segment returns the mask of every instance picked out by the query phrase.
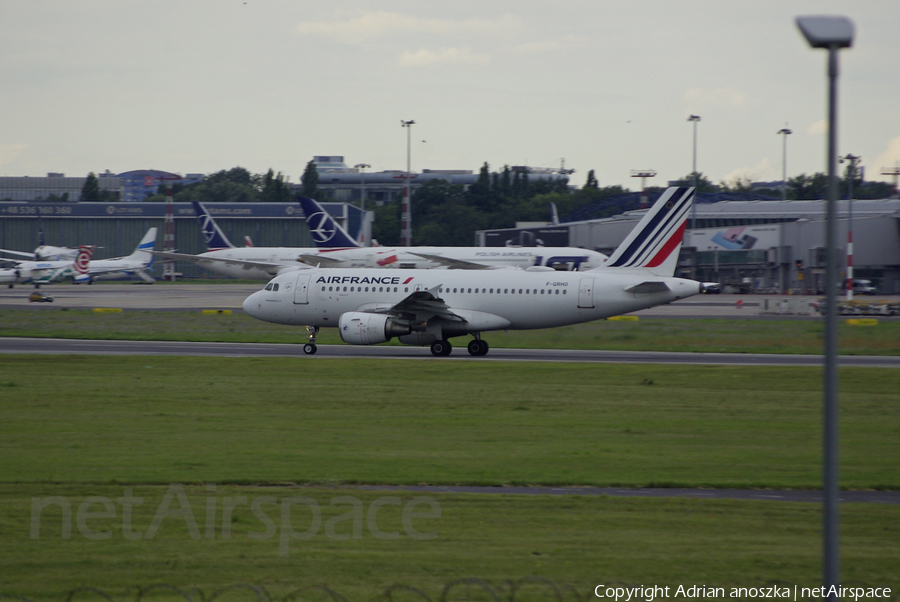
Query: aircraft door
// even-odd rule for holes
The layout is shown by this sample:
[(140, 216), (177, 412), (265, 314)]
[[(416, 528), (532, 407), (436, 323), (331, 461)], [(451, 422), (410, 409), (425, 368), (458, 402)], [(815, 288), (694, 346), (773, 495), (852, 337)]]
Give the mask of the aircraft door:
[(308, 304), (308, 289), (309, 281), (311, 276), (308, 274), (299, 274), (296, 283), (294, 297), (294, 304)]
[(594, 308), (593, 294), (594, 278), (581, 278), (579, 286), (579, 295), (578, 308)]

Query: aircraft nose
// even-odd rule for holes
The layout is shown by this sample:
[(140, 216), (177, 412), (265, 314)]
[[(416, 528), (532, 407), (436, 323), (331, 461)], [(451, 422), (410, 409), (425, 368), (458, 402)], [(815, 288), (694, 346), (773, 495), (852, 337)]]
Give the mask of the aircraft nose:
[(262, 312), (263, 301), (261, 292), (256, 292), (247, 297), (242, 304), (243, 311), (252, 317), (259, 319)]

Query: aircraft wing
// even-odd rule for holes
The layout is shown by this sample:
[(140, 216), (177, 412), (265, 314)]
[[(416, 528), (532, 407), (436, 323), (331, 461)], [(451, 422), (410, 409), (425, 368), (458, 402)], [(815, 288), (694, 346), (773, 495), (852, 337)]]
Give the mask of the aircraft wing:
[(464, 260), (454, 259), (438, 255), (422, 253), (409, 252), (412, 254), (440, 264), (452, 269), (476, 269), (480, 270), (487, 269), (495, 269), (494, 267), (474, 262)]
[[(3, 249), (0, 249), (0, 253), (4, 253), (9, 254), (25, 257), (31, 260), (35, 260), (36, 258), (34, 253), (23, 252)], [(7, 261), (12, 261), (11, 259)]]
[(170, 259), (190, 262), (201, 266), (202, 267), (210, 267), (218, 265), (239, 266), (246, 270), (257, 269), (265, 271), (273, 276), (287, 270), (304, 269), (303, 265), (292, 266), (279, 263), (266, 262), (226, 258), (207, 257), (174, 252), (160, 251), (150, 251), (151, 253), (164, 259)]
[(335, 267), (340, 267), (340, 264), (344, 263), (344, 260), (338, 259), (323, 255), (317, 254), (302, 254), (298, 257), (298, 261), (313, 266), (319, 265), (326, 268)]
[(442, 285), (438, 285), (432, 289), (415, 291), (393, 306), (369, 310), (373, 313), (383, 313), (396, 316), (416, 322), (421, 322), (436, 318), (440, 318), (448, 321), (461, 322), (466, 320), (449, 309), (451, 308), (436, 294)]

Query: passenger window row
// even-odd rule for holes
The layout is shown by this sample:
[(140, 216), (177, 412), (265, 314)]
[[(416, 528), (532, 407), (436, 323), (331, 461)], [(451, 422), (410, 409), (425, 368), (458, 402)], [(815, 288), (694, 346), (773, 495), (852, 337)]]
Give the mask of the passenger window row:
[[(474, 293), (472, 288), (466, 288), (454, 287), (451, 293), (469, 294), (524, 294), (545, 295), (560, 294), (567, 295), (566, 289), (521, 289), (514, 289), (474, 288)], [(320, 287), (323, 292), (344, 292), (370, 292), (370, 288), (372, 292), (391, 292), (391, 287), (376, 287), (367, 287), (327, 286)], [(442, 286), (438, 291), (440, 293), (450, 293), (450, 287), (445, 290)], [(409, 287), (404, 287), (404, 292), (409, 293)], [(398, 292), (398, 287), (393, 287), (393, 292)], [(270, 290), (271, 284), (265, 289)], [(274, 288), (277, 292), (277, 283)]]

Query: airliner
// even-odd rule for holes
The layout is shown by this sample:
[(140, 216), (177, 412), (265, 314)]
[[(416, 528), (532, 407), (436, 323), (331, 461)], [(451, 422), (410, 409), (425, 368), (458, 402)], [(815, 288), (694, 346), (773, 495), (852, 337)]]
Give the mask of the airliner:
[[(32, 252), (25, 252), (13, 250), (0, 249), (0, 253), (23, 257), (33, 261), (74, 261), (81, 250), (81, 248), (60, 247), (51, 245), (46, 245), (44, 241), (44, 233), (42, 224), (39, 217), (39, 246)], [(10, 261), (12, 260), (0, 259), (0, 261)]]
[(158, 230), (156, 227), (150, 227), (131, 255), (121, 257), (98, 260), (91, 260), (83, 273), (79, 273), (74, 276), (75, 283), (85, 283), (90, 284), (99, 279), (112, 279), (132, 276), (136, 276), (147, 283), (154, 283), (155, 279), (146, 272), (151, 268), (154, 257), (151, 252), (155, 244)]
[(51, 284), (86, 274), (94, 248), (90, 246), (83, 246), (78, 249), (77, 255), (73, 259), (53, 261), (23, 261), (17, 262), (14, 268), (0, 269), (0, 283), (5, 283), (12, 289), (16, 283), (33, 284), (37, 290), (41, 284)]
[[(193, 204), (208, 251), (197, 255), (165, 251), (160, 252), (154, 251), (154, 255), (164, 258), (193, 263), (211, 271), (227, 276), (244, 279), (267, 280), (280, 273), (310, 268), (301, 257), (317, 254), (318, 249), (314, 247), (299, 248), (287, 247), (258, 247), (248, 243), (243, 249), (233, 245), (202, 203), (194, 201)], [(245, 242), (249, 242), (249, 237), (245, 237)]]
[(299, 197), (300, 204), (304, 211), (313, 239), (320, 248), (317, 254), (302, 258), (309, 264), (325, 267), (344, 268), (376, 267), (388, 268), (427, 269), (444, 267), (454, 269), (491, 269), (500, 267), (525, 268), (533, 266), (545, 266), (560, 270), (585, 270), (600, 266), (607, 260), (606, 255), (595, 251), (572, 247), (361, 247), (314, 199)]
[(264, 289), (249, 296), (242, 305), (245, 312), (254, 318), (274, 323), (306, 326), (310, 336), (303, 352), (316, 354), (316, 337), (321, 327), (337, 327), (345, 343), (364, 345), (383, 343), (396, 336), (402, 344), (430, 346), (432, 354), (443, 357), (452, 353), (450, 338), (473, 335), (466, 348), (471, 356), (486, 356), (489, 344), (480, 337), (486, 331), (548, 328), (574, 324), (615, 316), (701, 294), (705, 285), (697, 281), (673, 277), (694, 193), (694, 188), (672, 187), (664, 193), (603, 266), (585, 271), (560, 272), (546, 266), (500, 270), (405, 270), (391, 273), (376, 269), (340, 269), (318, 268), (275, 276)]
[(153, 253), (164, 258), (190, 262), (217, 273), (237, 278), (267, 280), (278, 274), (313, 267), (348, 268), (414, 268), (485, 269), (548, 266), (558, 269), (587, 269), (601, 265), (606, 259), (606, 255), (585, 249), (552, 247), (517, 248), (457, 247), (361, 247), (315, 200), (299, 197), (314, 239), (321, 247), (304, 248), (286, 247), (235, 247), (219, 227), (206, 208), (200, 202), (193, 202), (208, 251), (197, 255), (163, 251)]

